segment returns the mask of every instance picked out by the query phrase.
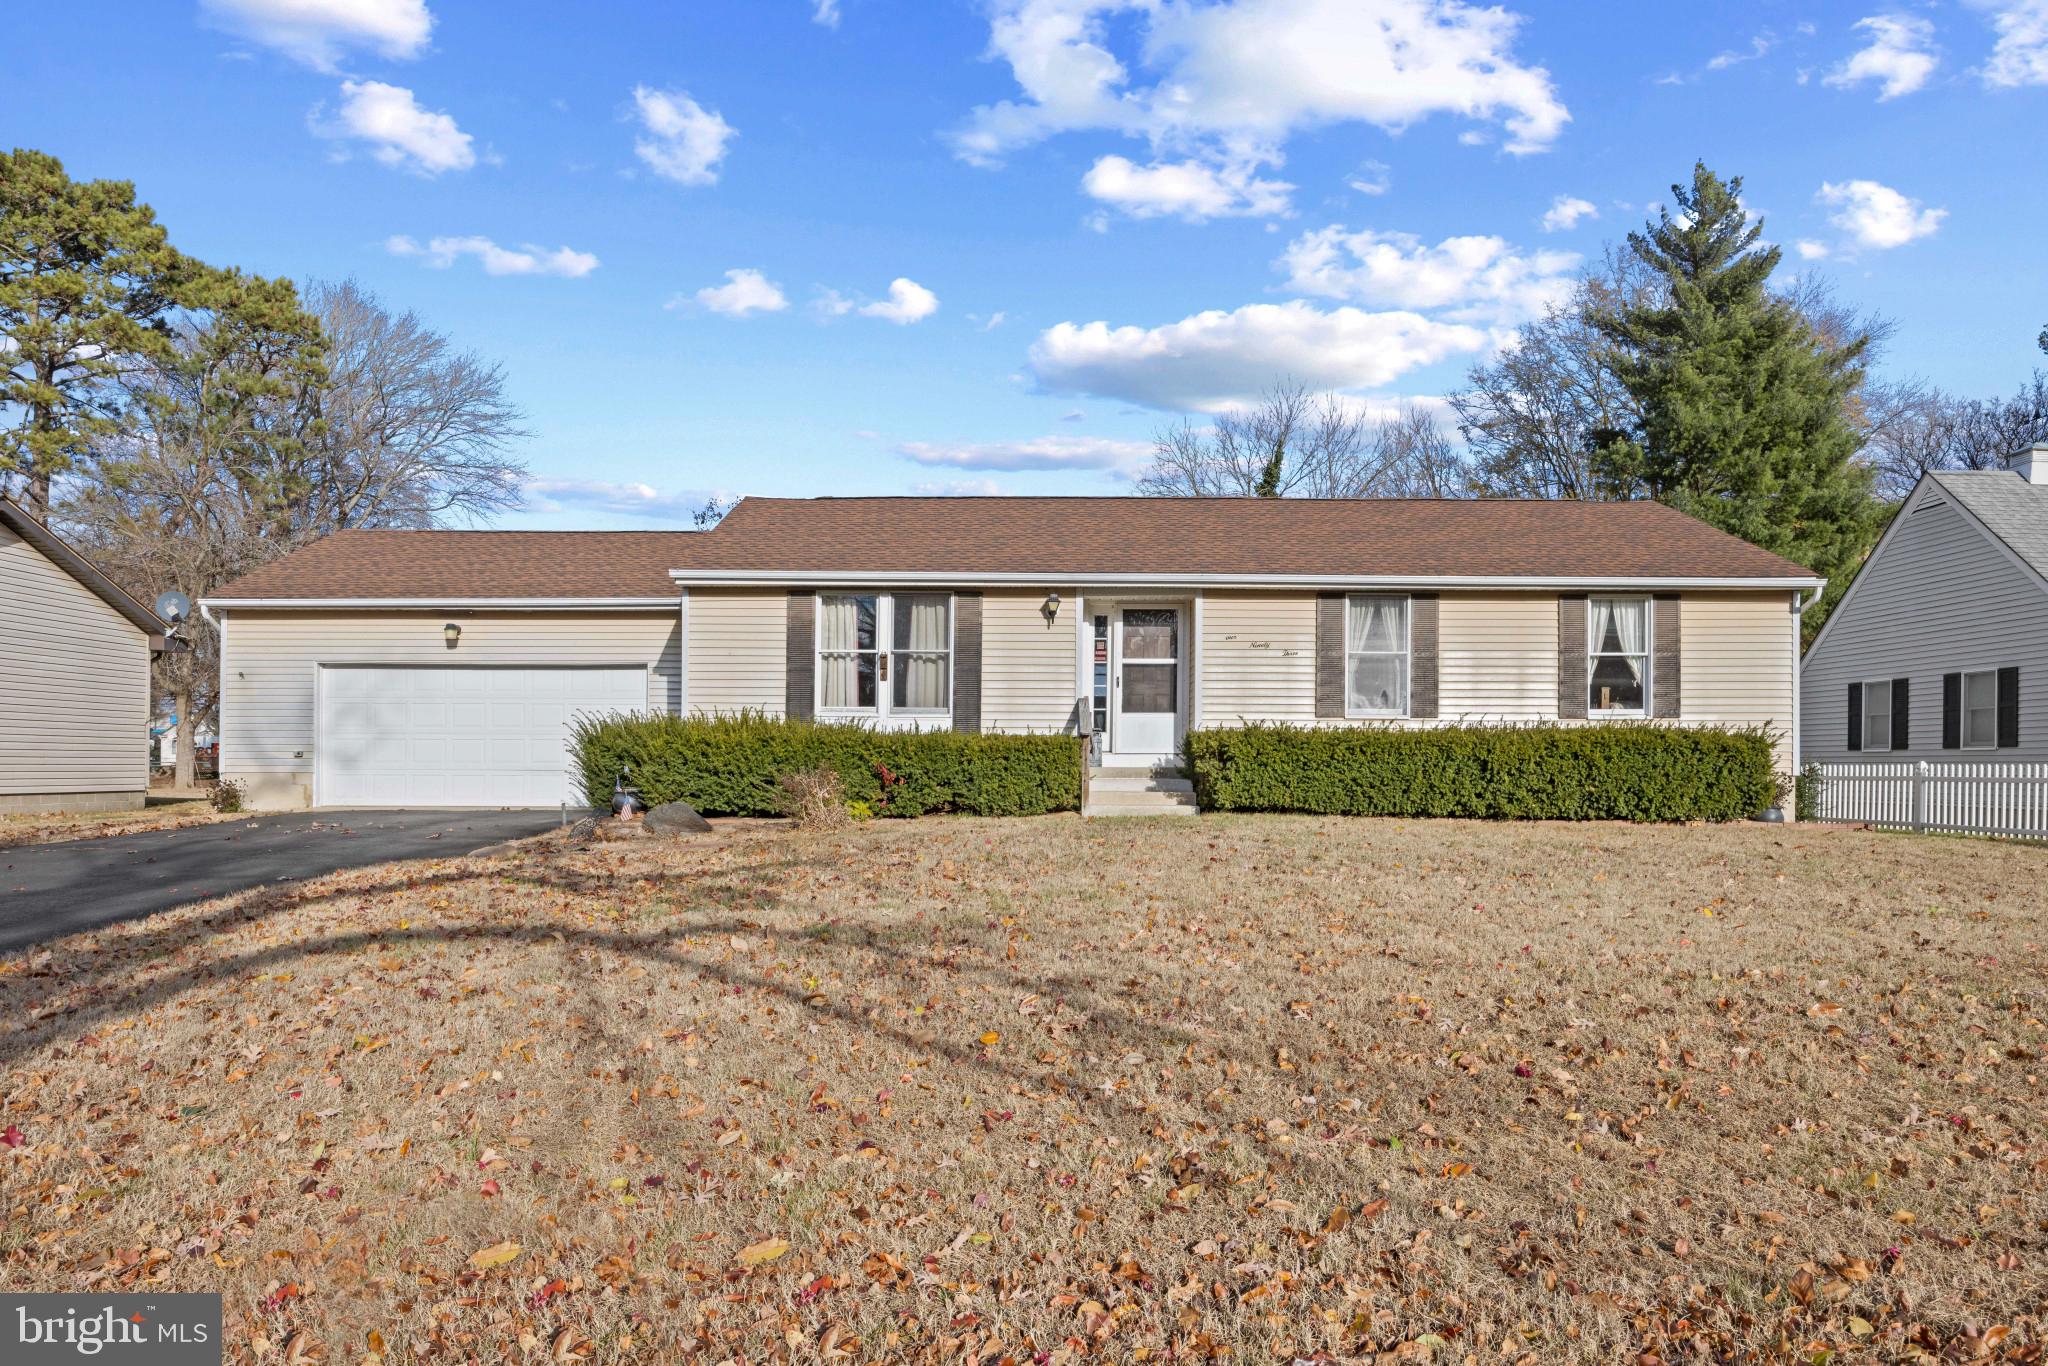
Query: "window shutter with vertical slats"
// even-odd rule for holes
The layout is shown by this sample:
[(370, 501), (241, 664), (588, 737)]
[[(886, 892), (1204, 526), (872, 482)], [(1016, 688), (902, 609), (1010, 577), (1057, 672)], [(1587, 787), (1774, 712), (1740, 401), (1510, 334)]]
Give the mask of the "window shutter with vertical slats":
[(1325, 592), (1318, 595), (1316, 606), (1315, 639), (1314, 715), (1319, 719), (1342, 719), (1345, 714), (1345, 684), (1344, 675), (1346, 594)]
[(1891, 680), (1891, 738), (1893, 751), (1902, 753), (1909, 750), (1910, 696), (1910, 680), (1905, 677)]
[(982, 728), (982, 636), (983, 600), (980, 592), (958, 592), (954, 598), (954, 635), (953, 728), (962, 733), (979, 733)]
[(1846, 748), (1850, 751), (1862, 750), (1863, 728), (1863, 690), (1860, 681), (1847, 684), (1847, 713)]
[(1660, 719), (1677, 719), (1682, 715), (1681, 596), (1675, 593), (1654, 595), (1652, 610), (1653, 656), (1651, 673), (1652, 715)]
[(1962, 738), (1962, 675), (1959, 671), (1943, 675), (1942, 724), (1941, 747), (1945, 750), (1961, 749)]
[(1996, 743), (1998, 748), (2016, 748), (2020, 744), (2019, 721), (2019, 670), (2015, 665), (1997, 669), (1997, 720)]
[(1439, 713), (1439, 634), (1440, 600), (1436, 594), (1417, 594), (1410, 597), (1410, 647), (1409, 716), (1420, 719), (1435, 719)]
[(1562, 719), (1582, 719), (1588, 716), (1588, 688), (1587, 629), (1588, 595), (1562, 595), (1559, 599), (1558, 715)]
[(815, 713), (815, 653), (816, 599), (813, 590), (791, 590), (787, 598), (786, 627), (786, 683), (785, 714), (792, 719), (811, 719)]

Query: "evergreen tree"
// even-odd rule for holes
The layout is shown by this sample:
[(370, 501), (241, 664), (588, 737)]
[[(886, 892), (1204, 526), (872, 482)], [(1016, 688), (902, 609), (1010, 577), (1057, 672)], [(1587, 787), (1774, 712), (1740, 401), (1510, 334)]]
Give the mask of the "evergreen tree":
[(149, 206), (136, 203), (132, 183), (111, 181), (73, 182), (55, 157), (22, 149), (0, 155), (0, 338), (10, 343), (0, 367), (0, 413), (13, 420), (0, 433), (0, 472), (20, 476), (32, 512), (48, 517), (52, 479), (69, 471), (97, 440), (118, 430), (124, 400), (116, 379), (141, 361), (164, 361), (172, 345), (163, 318), (199, 268), (172, 248)]
[(1877, 519), (1870, 471), (1854, 460), (1861, 438), (1845, 415), (1845, 399), (1862, 381), (1863, 335), (1836, 344), (1816, 334), (1794, 305), (1766, 288), (1781, 251), (1758, 243), (1762, 228), (1739, 204), (1740, 178), (1724, 182), (1699, 163), (1690, 186), (1673, 186), (1677, 207), (1629, 238), (1630, 251), (1667, 286), (1646, 298), (1592, 313), (1591, 322), (1607, 342), (1609, 364), (1635, 403), (1633, 427), (1596, 435), (1594, 476), (1618, 495), (1653, 497), (1830, 577), (1848, 574), (1867, 548)]

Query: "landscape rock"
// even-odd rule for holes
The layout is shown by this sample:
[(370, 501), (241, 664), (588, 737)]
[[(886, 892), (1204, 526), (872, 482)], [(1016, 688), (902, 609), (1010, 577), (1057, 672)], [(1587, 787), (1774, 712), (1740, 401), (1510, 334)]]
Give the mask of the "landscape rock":
[(675, 801), (653, 807), (641, 820), (649, 834), (669, 836), (710, 832), (713, 826), (687, 802)]

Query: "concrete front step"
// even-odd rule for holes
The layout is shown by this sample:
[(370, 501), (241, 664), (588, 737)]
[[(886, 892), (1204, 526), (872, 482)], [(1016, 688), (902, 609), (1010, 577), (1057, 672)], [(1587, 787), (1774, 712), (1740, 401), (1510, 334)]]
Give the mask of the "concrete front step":
[(1106, 770), (1095, 773), (1090, 780), (1090, 792), (1107, 793), (1111, 792), (1126, 793), (1138, 792), (1192, 794), (1194, 790), (1191, 780), (1181, 777), (1159, 775), (1144, 771), (1121, 773)]
[[(1082, 813), (1085, 818), (1116, 817), (1174, 817), (1199, 815), (1199, 809), (1191, 796), (1179, 801), (1172, 800), (1170, 796), (1163, 795), (1147, 801), (1092, 799), (1085, 804)], [(1118, 794), (1126, 798), (1134, 794)]]

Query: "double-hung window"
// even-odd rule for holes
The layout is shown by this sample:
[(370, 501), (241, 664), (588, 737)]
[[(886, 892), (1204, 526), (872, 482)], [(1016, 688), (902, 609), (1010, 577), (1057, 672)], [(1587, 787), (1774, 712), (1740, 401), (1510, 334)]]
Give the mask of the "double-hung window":
[(1884, 752), (1894, 748), (1892, 693), (1893, 684), (1889, 679), (1864, 682), (1862, 694), (1862, 749), (1866, 752)]
[(1646, 597), (1595, 597), (1589, 598), (1588, 661), (1588, 715), (1647, 716), (1650, 710), (1650, 600)]
[(1407, 715), (1409, 704), (1410, 652), (1409, 600), (1406, 596), (1352, 595), (1346, 601), (1345, 713), (1350, 717), (1399, 717)]
[(821, 593), (817, 598), (816, 663), (816, 711), (823, 716), (883, 718), (888, 716), (943, 718), (951, 711), (953, 638), (952, 599), (947, 593)]
[(1962, 687), (1962, 744), (1964, 748), (1996, 748), (1997, 742), (1998, 687), (1996, 669), (1964, 673)]

